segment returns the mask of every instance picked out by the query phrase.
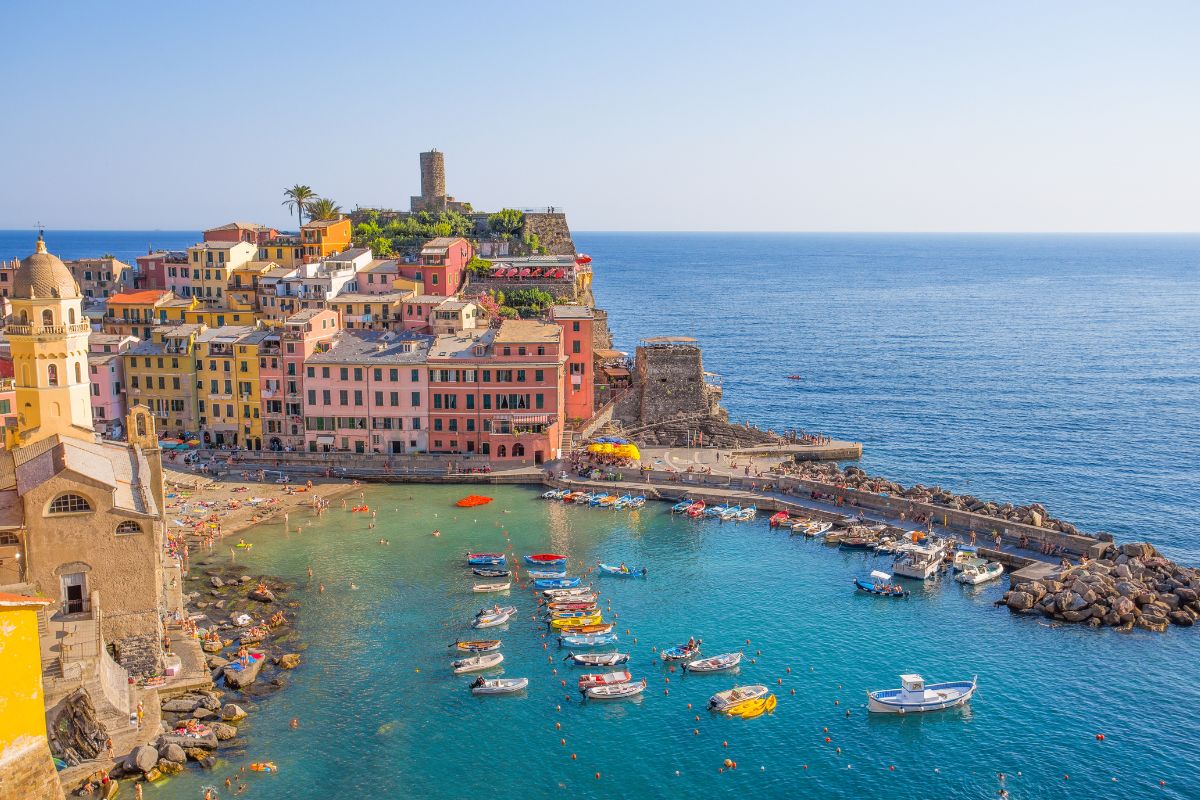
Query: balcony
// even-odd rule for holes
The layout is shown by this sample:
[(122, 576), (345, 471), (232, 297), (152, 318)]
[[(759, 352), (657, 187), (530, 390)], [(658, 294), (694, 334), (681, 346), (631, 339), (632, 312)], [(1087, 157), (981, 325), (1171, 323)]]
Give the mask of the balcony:
[(20, 324), (10, 325), (6, 328), (8, 335), (31, 336), (64, 335), (73, 334), (90, 333), (91, 329), (89, 324), (83, 323), (47, 326), (43, 325), (24, 325)]

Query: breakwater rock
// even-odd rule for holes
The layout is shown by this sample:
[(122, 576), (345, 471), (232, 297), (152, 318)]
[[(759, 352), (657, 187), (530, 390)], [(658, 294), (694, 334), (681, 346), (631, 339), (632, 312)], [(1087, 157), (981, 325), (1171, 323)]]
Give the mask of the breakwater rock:
[(1163, 557), (1149, 543), (1127, 543), (1119, 547), (1110, 544), (1101, 557), (1076, 565), (1066, 566), (1044, 579), (1015, 583), (998, 603), (1006, 605), (1013, 613), (1038, 613), (1052, 619), (1098, 627), (1106, 626), (1128, 632), (1136, 627), (1163, 633), (1171, 624), (1190, 628), (1200, 619), (1200, 570), (1180, 566)]
[(804, 479), (875, 493), (881, 493), (955, 510), (968, 512), (1072, 535), (1083, 535), (1072, 523), (1052, 517), (1041, 504), (1016, 505), (983, 500), (971, 495), (956, 495), (938, 486), (931, 487), (919, 484), (908, 487), (882, 477), (872, 476), (856, 466), (840, 467), (835, 463), (801, 462), (787, 470), (788, 474)]

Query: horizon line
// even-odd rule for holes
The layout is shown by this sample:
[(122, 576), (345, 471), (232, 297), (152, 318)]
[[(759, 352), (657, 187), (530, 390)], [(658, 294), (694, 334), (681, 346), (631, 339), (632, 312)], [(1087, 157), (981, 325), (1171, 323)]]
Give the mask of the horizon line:
[[(857, 229), (850, 230), (786, 229), (579, 229), (572, 233), (593, 234), (736, 234), (873, 235), (1092, 235), (1100, 236), (1117, 235), (1144, 235), (1189, 236), (1200, 235), (1200, 230), (1171, 230), (1167, 231), (1145, 230), (1094, 231), (1084, 230), (976, 230), (966, 231), (944, 230), (879, 230)], [(205, 229), (199, 228), (39, 228), (0, 228), (0, 233), (37, 233), (40, 229), (52, 233), (56, 231), (66, 233), (203, 233)]]

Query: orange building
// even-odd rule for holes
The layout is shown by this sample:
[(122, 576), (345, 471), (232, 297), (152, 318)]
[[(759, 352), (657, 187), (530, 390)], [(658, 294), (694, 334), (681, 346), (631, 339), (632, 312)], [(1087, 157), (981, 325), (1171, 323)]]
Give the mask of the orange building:
[(306, 263), (341, 252), (349, 247), (352, 239), (352, 226), (348, 217), (334, 220), (322, 220), (310, 221), (301, 227), (301, 243)]

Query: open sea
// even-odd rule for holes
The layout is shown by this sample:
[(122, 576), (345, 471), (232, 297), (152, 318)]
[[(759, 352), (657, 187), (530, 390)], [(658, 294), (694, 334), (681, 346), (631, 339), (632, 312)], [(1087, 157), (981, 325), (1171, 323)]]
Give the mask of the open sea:
[[(379, 527), (335, 508), (296, 535), (269, 524), (246, 534), (257, 547), (237, 557), (250, 571), (297, 580), (305, 663), (243, 725), (249, 744), (210, 776), (192, 772), (147, 790), (147, 797), (188, 798), (250, 760), (274, 759), (282, 773), (251, 777), (248, 797), (458, 798), (480, 795), (599, 798), (747, 792), (760, 797), (995, 798), (1003, 771), (1011, 798), (1200, 798), (1200, 722), (1200, 631), (1127, 634), (1048, 625), (991, 607), (1003, 584), (971, 589), (936, 581), (904, 603), (855, 596), (849, 579), (887, 562), (774, 533), (765, 524), (694, 523), (671, 518), (664, 504), (630, 514), (561, 507), (520, 488), (496, 488), (492, 505), (464, 512), (452, 504), (466, 489), (399, 486), (366, 489)], [(577, 245), (594, 258), (596, 301), (607, 310), (618, 348), (632, 352), (641, 336), (694, 335), (704, 349), (706, 368), (722, 375), (731, 417), (863, 441), (863, 468), (906, 483), (926, 482), (996, 500), (1035, 501), (1087, 531), (1108, 530), (1122, 540), (1148, 538), (1176, 560), (1200, 564), (1195, 511), (1200, 502), (1200, 236), (695, 234), (577, 233)], [(474, 698), (448, 670), (447, 643), (462, 635), (476, 607), (462, 553), (509, 546), (516, 552), (563, 551), (577, 566), (618, 560), (649, 566), (647, 581), (593, 577), (611, 604), (634, 675), (648, 677), (649, 691), (637, 702), (580, 704), (559, 682), (573, 676), (533, 613), (529, 591), (511, 594), (522, 615), (503, 632), (506, 675), (530, 677), (530, 690), (518, 697)], [(941, 681), (979, 676), (980, 691), (968, 710), (901, 719), (867, 718), (864, 689), (893, 687), (907, 670)], [(189, 232), (47, 232), (50, 250), (66, 258), (110, 252), (129, 261), (148, 246), (182, 248), (199, 237)], [(656, 662), (654, 649), (696, 634), (710, 653), (743, 649), (751, 659), (736, 678), (671, 674)], [(711, 717), (703, 708), (709, 695), (735, 681), (775, 684), (780, 704), (773, 716), (746, 721)], [(33, 234), (0, 231), (0, 258), (31, 252)], [(329, 590), (320, 595), (303, 573), (311, 563)], [(739, 768), (719, 773), (725, 757)]]

